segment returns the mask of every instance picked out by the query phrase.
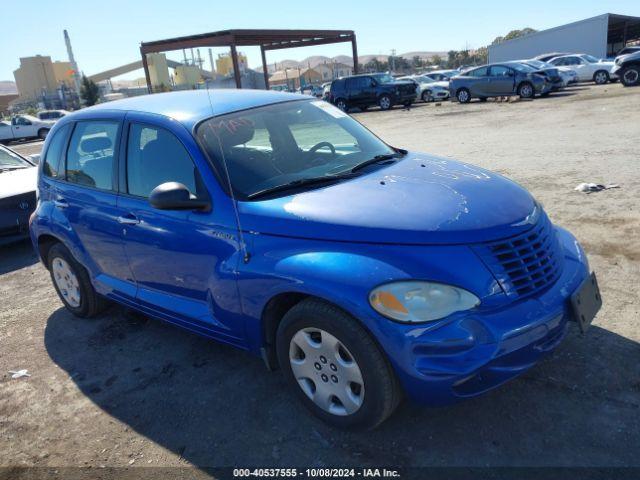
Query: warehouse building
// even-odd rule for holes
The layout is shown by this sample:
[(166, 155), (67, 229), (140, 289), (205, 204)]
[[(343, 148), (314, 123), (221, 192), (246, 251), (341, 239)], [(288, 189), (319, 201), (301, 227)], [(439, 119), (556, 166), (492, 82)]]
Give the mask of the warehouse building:
[(493, 45), (488, 47), (488, 58), (491, 63), (529, 58), (549, 52), (565, 52), (590, 54), (598, 58), (614, 57), (626, 45), (640, 43), (640, 17), (629, 16), (607, 13), (602, 15), (541, 31)]

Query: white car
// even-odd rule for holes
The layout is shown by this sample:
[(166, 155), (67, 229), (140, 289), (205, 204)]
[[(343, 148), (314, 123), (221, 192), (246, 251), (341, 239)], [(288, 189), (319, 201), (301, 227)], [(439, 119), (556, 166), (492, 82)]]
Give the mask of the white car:
[(611, 61), (605, 61), (586, 54), (574, 54), (555, 57), (547, 62), (558, 67), (568, 67), (576, 72), (580, 82), (594, 81), (597, 84), (604, 84), (617, 77), (611, 72), (615, 64)]
[(449, 98), (449, 83), (446, 81), (437, 81), (425, 75), (414, 75), (410, 76), (401, 77), (397, 80), (413, 81), (417, 84), (416, 91), (417, 98), (418, 98), (426, 102), (441, 100), (445, 100)]
[(19, 115), (12, 118), (11, 122), (5, 121), (0, 122), (0, 143), (7, 143), (14, 140), (36, 138), (44, 140), (55, 122), (54, 120), (41, 120), (35, 117), (28, 115)]
[(57, 120), (65, 116), (70, 113), (66, 110), (44, 110), (37, 113), (38, 119), (43, 120)]

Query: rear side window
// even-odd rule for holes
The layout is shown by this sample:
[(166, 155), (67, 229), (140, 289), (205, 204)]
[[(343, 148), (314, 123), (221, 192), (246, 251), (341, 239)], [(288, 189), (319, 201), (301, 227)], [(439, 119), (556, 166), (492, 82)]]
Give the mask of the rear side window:
[(186, 186), (192, 194), (197, 195), (200, 183), (197, 170), (184, 146), (173, 134), (164, 129), (147, 125), (137, 124), (132, 124), (130, 128), (127, 149), (127, 186), (129, 194), (146, 198), (155, 187), (167, 182), (179, 182)]
[(487, 67), (483, 67), (471, 71), (466, 75), (476, 77), (482, 77), (487, 76), (488, 72), (488, 68)]
[(64, 175), (63, 165), (61, 165), (61, 161), (64, 157), (64, 150), (70, 129), (71, 129), (71, 124), (67, 124), (56, 131), (49, 144), (43, 164), (43, 169), (42, 171), (44, 175), (53, 178), (57, 178)]
[(69, 182), (105, 190), (113, 190), (113, 161), (118, 129), (118, 123), (109, 121), (87, 121), (77, 123), (70, 141), (66, 159), (66, 178)]

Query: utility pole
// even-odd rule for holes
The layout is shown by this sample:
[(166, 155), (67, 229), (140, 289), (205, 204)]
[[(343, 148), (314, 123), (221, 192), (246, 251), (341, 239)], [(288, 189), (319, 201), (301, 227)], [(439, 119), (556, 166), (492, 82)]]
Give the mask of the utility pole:
[(395, 72), (395, 60), (396, 50), (394, 49), (391, 50), (391, 55), (390, 59), (391, 61), (389, 66), (391, 70), (391, 74)]

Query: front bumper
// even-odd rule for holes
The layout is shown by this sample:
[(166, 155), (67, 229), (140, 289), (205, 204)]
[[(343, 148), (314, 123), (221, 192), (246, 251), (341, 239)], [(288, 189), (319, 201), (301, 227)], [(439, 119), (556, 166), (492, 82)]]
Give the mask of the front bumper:
[(436, 325), (404, 325), (398, 328), (400, 335), (393, 338), (394, 350), (389, 356), (407, 395), (419, 403), (436, 406), (450, 404), (465, 398), (477, 396), (521, 374), (534, 365), (546, 354), (558, 346), (567, 333), (570, 316), (569, 298), (589, 274), (589, 267), (583, 251), (573, 236), (563, 229), (558, 229), (557, 233), (564, 252), (564, 263), (561, 277), (546, 291), (501, 307), (477, 312), (461, 312)]

